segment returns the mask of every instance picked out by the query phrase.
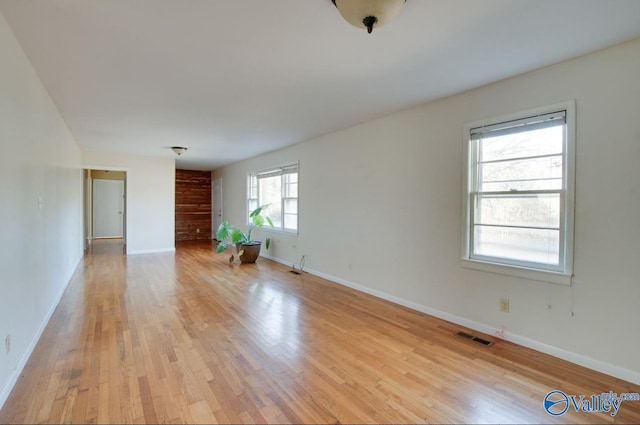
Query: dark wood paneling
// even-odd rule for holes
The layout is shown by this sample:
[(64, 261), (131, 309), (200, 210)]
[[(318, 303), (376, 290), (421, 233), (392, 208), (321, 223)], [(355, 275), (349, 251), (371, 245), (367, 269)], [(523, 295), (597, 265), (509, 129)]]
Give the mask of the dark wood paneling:
[(176, 169), (176, 175), (175, 198), (175, 237), (176, 241), (196, 240), (207, 240), (211, 238), (211, 173), (207, 171), (182, 170)]

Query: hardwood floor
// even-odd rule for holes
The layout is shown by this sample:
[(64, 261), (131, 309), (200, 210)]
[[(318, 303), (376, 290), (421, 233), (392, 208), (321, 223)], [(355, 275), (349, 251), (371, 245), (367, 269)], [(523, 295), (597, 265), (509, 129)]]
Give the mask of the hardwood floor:
[(285, 267), (261, 258), (256, 265), (227, 264), (227, 255), (215, 255), (209, 242), (182, 243), (175, 254), (124, 256), (117, 242), (99, 240), (80, 266), (5, 406), (0, 412), (0, 423), (150, 423), (173, 422), (202, 423), (415, 423), (422, 422), (455, 423), (543, 423), (640, 423), (640, 401), (623, 402), (616, 417), (603, 413), (577, 413), (571, 409), (559, 417), (550, 416), (543, 408), (543, 397), (555, 389), (571, 394), (640, 392), (640, 387), (504, 341), (487, 348), (454, 335), (461, 327), (355, 291), (307, 274), (294, 275)]

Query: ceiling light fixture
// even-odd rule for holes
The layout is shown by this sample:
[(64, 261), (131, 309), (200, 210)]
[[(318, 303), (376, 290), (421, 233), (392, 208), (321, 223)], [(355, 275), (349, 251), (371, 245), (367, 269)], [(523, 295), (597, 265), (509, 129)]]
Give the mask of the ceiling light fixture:
[(366, 28), (369, 34), (372, 32), (374, 27), (379, 27), (385, 24), (394, 18), (400, 11), (407, 0), (332, 0), (342, 16), (347, 22), (356, 27), (361, 28)]
[(174, 146), (170, 148), (179, 156), (185, 152), (187, 151), (187, 149), (186, 147)]

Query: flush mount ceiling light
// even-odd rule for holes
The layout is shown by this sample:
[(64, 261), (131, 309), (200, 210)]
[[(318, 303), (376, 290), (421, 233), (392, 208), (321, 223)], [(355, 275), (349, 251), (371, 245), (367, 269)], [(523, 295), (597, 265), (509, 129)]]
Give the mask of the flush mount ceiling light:
[(374, 27), (379, 27), (385, 24), (394, 18), (400, 11), (407, 0), (332, 0), (342, 16), (347, 22), (356, 27), (361, 28), (366, 28), (370, 34)]
[(185, 147), (174, 146), (170, 148), (179, 156), (188, 150), (187, 149), (186, 147)]

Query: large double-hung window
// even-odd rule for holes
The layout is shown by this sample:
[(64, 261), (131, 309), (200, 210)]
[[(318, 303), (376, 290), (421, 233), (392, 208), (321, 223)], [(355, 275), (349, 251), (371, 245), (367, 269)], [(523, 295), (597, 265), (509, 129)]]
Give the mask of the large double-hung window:
[(259, 206), (268, 204), (269, 206), (265, 213), (272, 219), (275, 230), (297, 233), (298, 229), (298, 163), (252, 173), (248, 174), (247, 205), (249, 213)]
[(574, 106), (570, 103), (499, 119), (468, 125), (466, 195), (464, 259), (472, 263), (483, 264), (479, 268), (495, 265), (512, 269), (506, 274), (514, 274), (513, 270), (518, 268), (526, 277), (559, 283), (569, 283), (572, 262), (573, 208), (573, 132)]

